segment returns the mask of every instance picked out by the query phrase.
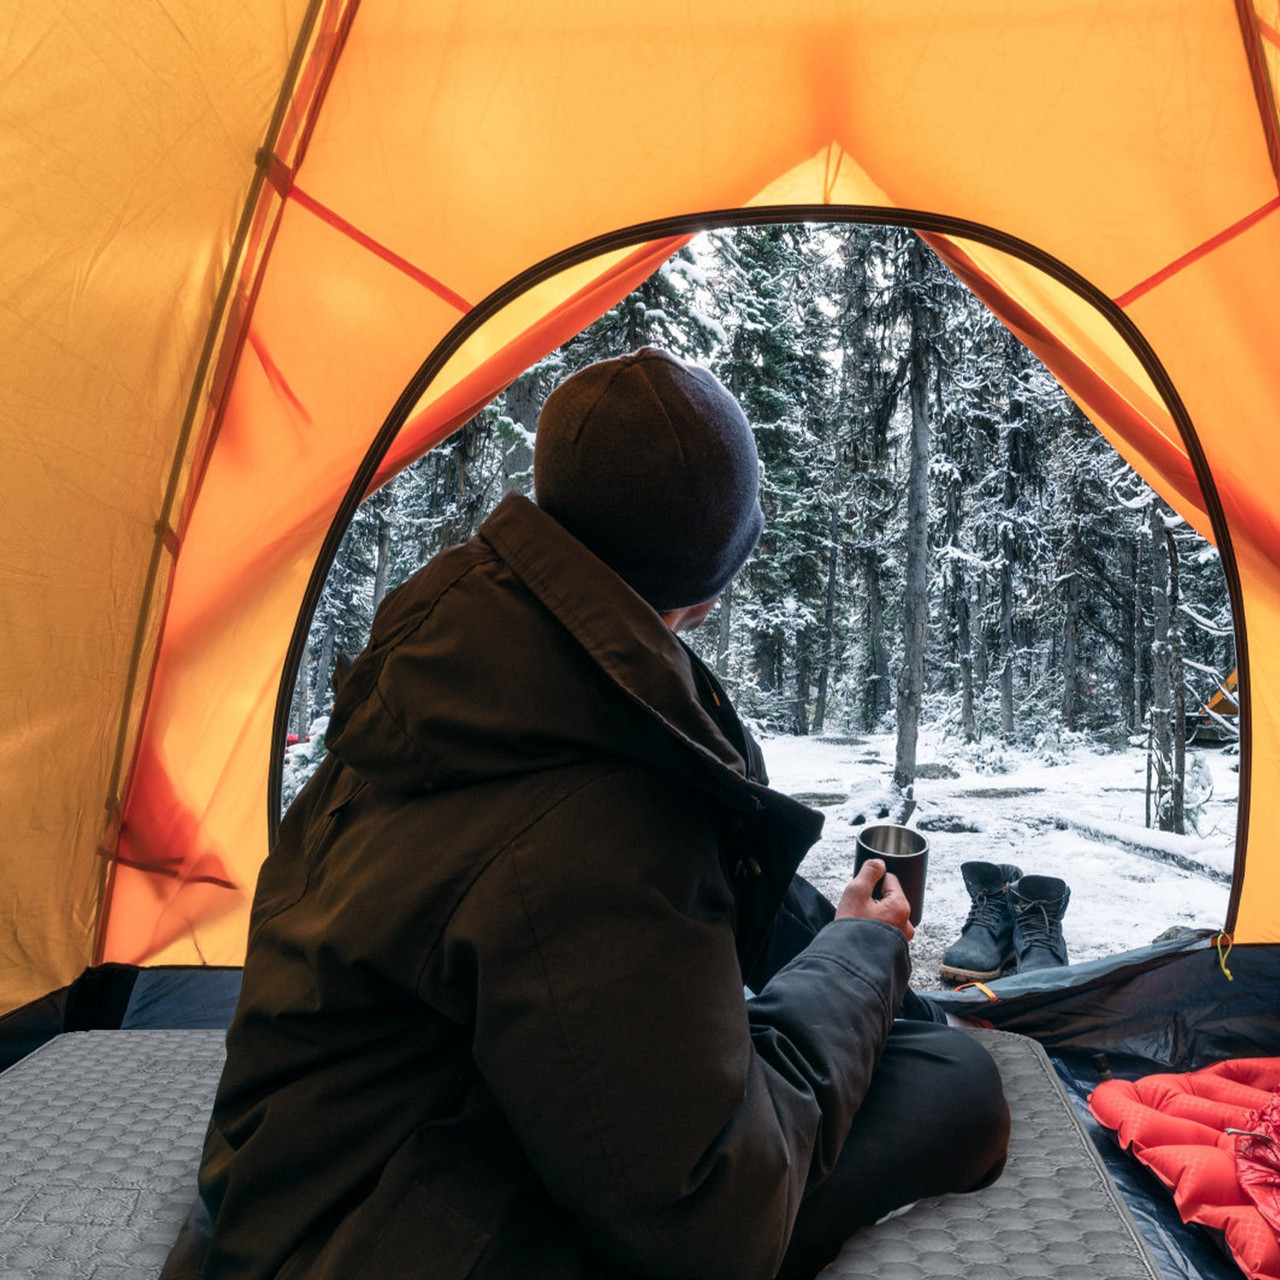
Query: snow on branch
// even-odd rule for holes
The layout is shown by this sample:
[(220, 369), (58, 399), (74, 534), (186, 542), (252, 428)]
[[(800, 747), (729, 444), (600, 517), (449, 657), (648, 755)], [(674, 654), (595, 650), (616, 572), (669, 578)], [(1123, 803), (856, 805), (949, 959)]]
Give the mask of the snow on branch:
[(1229, 636), (1234, 634), (1234, 628), (1229, 626), (1225, 627), (1205, 617), (1185, 603), (1179, 602), (1179, 611), (1190, 617), (1195, 624), (1207, 633), (1217, 636)]
[(949, 544), (935, 549), (936, 556), (940, 559), (964, 562), (978, 568), (990, 570), (999, 566), (1002, 562), (1002, 558), (988, 559), (953, 544)]
[(1184, 654), (1183, 659), (1183, 665), (1210, 677), (1221, 684), (1224, 679), (1219, 669), (1215, 667), (1197, 662), (1191, 659)]

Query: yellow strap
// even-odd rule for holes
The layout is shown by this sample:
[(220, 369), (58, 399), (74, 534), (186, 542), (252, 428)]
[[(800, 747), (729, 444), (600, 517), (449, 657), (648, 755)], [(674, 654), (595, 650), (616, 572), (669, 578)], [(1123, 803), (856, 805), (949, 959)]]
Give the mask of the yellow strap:
[[(1215, 947), (1217, 951), (1220, 967), (1228, 981), (1234, 981), (1233, 975), (1227, 966), (1226, 960), (1234, 944), (1233, 935), (1220, 932), (1215, 939)], [(1224, 953), (1223, 946), (1224, 939), (1226, 943), (1226, 949)]]

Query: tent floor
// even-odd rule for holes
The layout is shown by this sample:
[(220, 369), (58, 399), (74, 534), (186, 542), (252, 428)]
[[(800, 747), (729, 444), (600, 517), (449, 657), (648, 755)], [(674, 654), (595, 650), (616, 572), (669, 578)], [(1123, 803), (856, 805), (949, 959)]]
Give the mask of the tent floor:
[[(223, 1055), (223, 1032), (202, 1030), (132, 1031), (64, 1033), (0, 1075), (0, 1280), (31, 1280), (70, 1275), (101, 1280), (154, 1280), (191, 1203), (201, 1142)], [(1039, 1275), (1064, 1280), (1159, 1280), (1160, 1274), (1044, 1052), (1033, 1040), (1001, 1032), (976, 1032), (998, 1061), (1015, 1120), (1010, 1162), (999, 1183), (974, 1195), (933, 1199), (852, 1239), (826, 1276), (874, 1275), (891, 1280), (981, 1275), (986, 1280), (1021, 1280)]]

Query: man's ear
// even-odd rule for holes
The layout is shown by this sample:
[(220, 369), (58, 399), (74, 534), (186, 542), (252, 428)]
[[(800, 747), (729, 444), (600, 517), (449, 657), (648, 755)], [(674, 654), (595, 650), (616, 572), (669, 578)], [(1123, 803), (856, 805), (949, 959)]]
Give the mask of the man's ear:
[(703, 622), (719, 600), (717, 596), (703, 603), (664, 612), (660, 615), (668, 627), (674, 632), (695, 628)]

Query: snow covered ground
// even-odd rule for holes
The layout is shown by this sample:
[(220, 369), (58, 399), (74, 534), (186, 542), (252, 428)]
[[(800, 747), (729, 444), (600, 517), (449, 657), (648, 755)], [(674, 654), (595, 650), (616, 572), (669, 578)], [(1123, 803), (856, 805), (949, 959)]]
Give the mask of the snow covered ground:
[[(1146, 757), (1142, 748), (1106, 753), (1080, 745), (1058, 746), (1035, 756), (984, 744), (971, 749), (924, 728), (918, 749), (917, 808), (907, 821), (931, 842), (923, 920), (911, 945), (917, 989), (938, 987), (938, 960), (964, 924), (970, 902), (959, 871), (961, 862), (975, 860), (1017, 864), (1024, 872), (1062, 877), (1072, 890), (1063, 928), (1072, 962), (1088, 960), (1145, 945), (1171, 927), (1219, 929), (1225, 918), (1234, 853), (1238, 783), (1235, 756), (1218, 749), (1195, 750), (1213, 789), (1198, 818), (1199, 835), (1173, 836), (1144, 826)], [(761, 742), (773, 786), (821, 809), (827, 815), (823, 838), (802, 863), (801, 872), (834, 900), (852, 871), (857, 833), (864, 821), (896, 821), (902, 802), (890, 784), (896, 741), (891, 733), (840, 737), (775, 737)]]

